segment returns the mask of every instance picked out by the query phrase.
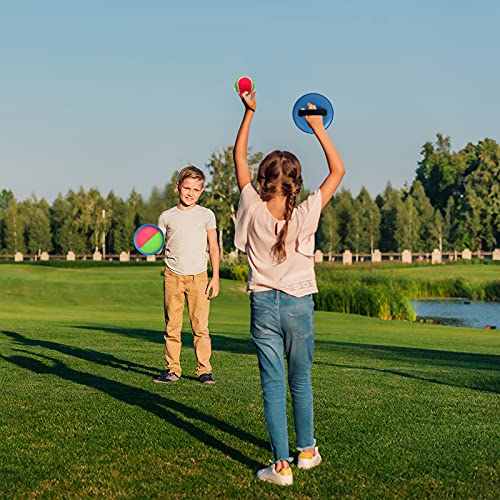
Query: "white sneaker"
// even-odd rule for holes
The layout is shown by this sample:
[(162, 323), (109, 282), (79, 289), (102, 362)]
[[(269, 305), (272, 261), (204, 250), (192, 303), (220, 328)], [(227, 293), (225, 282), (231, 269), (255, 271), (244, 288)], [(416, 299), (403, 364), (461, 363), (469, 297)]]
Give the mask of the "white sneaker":
[(300, 452), (298, 458), (297, 467), (303, 469), (310, 469), (317, 466), (321, 463), (322, 459), (321, 455), (319, 454), (318, 447), (315, 447), (315, 455), (309, 452), (303, 452), (305, 451)]
[(275, 468), (275, 464), (273, 464), (266, 468), (257, 471), (256, 476), (261, 480), (269, 482), (283, 486), (288, 486), (293, 484), (293, 476), (291, 468), (283, 468), (280, 472), (276, 472)]

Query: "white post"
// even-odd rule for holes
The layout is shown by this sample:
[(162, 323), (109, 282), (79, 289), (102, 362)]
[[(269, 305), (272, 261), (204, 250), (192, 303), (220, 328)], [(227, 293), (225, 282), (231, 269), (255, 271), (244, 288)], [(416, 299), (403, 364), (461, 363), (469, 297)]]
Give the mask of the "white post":
[(438, 249), (434, 249), (432, 253), (432, 255), (431, 260), (432, 264), (438, 264), (442, 263), (442, 255), (440, 250)]
[(472, 256), (472, 252), (468, 249), (464, 249), (462, 252), (462, 259), (465, 260), (471, 260)]
[(346, 265), (352, 265), (352, 254), (349, 250), (345, 250), (342, 257), (343, 259), (343, 264)]
[(323, 256), (324, 258), (322, 251), (318, 249), (318, 250), (315, 251), (314, 258), (314, 262), (319, 263), (323, 262)]
[(412, 262), (412, 254), (410, 250), (404, 250), (402, 253), (402, 263), (411, 264)]

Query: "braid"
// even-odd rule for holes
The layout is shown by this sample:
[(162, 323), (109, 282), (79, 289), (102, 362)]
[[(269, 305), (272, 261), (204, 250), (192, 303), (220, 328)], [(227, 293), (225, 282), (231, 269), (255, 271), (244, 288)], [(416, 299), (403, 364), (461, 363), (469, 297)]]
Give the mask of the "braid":
[(268, 201), (278, 196), (286, 196), (285, 211), (285, 223), (277, 236), (277, 240), (271, 249), (271, 254), (274, 260), (278, 263), (283, 262), (286, 258), (286, 253), (285, 244), (288, 231), (288, 224), (292, 216), (296, 202), (296, 198), (302, 186), (301, 167), (299, 160), (293, 154), (286, 151), (273, 151), (264, 158), (259, 167), (258, 176), (258, 182), (260, 186), (260, 196), (263, 201)]
[(288, 231), (288, 224), (293, 212), (293, 210), (295, 207), (296, 197), (296, 193), (290, 193), (287, 197), (286, 201), (285, 214), (285, 222), (282, 228), (278, 234), (276, 243), (272, 246), (271, 253), (275, 260), (279, 263), (283, 262), (286, 258), (286, 250), (285, 246), (286, 238)]

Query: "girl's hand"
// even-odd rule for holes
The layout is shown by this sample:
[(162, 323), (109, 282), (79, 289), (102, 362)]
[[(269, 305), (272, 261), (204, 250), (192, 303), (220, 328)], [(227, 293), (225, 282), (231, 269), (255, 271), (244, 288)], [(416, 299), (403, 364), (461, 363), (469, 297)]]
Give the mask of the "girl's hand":
[[(320, 130), (325, 128), (324, 127), (323, 120), (323, 116), (319, 115), (306, 115), (305, 117), (306, 121), (313, 131), (315, 133)], [(309, 110), (317, 109), (316, 105), (309, 103), (308, 102), (307, 106)]]
[(242, 94), (241, 99), (245, 107), (245, 109), (250, 111), (255, 112), (256, 108), (256, 100), (255, 98), (256, 90), (252, 91), (250, 95), (249, 95), (247, 91)]

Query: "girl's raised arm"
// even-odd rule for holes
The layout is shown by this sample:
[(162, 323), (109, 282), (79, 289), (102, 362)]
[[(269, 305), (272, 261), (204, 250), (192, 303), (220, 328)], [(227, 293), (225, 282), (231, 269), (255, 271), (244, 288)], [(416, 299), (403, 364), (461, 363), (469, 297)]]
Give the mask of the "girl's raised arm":
[[(322, 116), (316, 115), (310, 115), (305, 118), (318, 140), (325, 154), (327, 162), (330, 172), (323, 182), (320, 187), (322, 198), (322, 208), (324, 208), (333, 196), (339, 185), (345, 173), (345, 169), (343, 161), (337, 149), (328, 135), (324, 127)], [(317, 107), (308, 103), (308, 109), (314, 109)]]
[(256, 109), (255, 91), (253, 91), (249, 97), (247, 93), (243, 93), (242, 100), (245, 106), (245, 112), (237, 135), (233, 152), (237, 181), (240, 191), (248, 184), (251, 182), (251, 176), (248, 164), (247, 153), (249, 131), (251, 122)]

